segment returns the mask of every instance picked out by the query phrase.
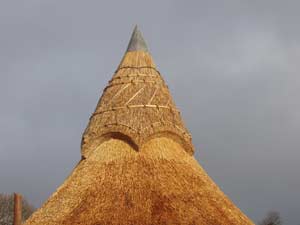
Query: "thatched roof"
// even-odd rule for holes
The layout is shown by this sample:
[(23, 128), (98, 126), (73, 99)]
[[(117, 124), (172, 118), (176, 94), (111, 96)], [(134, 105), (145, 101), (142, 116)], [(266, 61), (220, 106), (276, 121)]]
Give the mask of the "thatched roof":
[(163, 133), (171, 137), (180, 142), (185, 146), (185, 150), (191, 154), (193, 153), (193, 147), (191, 141), (191, 137), (183, 123), (180, 114), (175, 105), (170, 94), (167, 86), (157, 69), (149, 52), (148, 52), (146, 44), (139, 30), (135, 27), (133, 34), (128, 46), (127, 51), (113, 77), (105, 89), (86, 130), (83, 135), (82, 148), (82, 154), (84, 157), (104, 140), (108, 134), (110, 137), (113, 132), (122, 134), (126, 136), (139, 148), (150, 138), (156, 135)]
[(112, 79), (107, 86), (83, 135), (82, 146), (82, 159), (71, 174), (42, 207), (27, 221), (25, 225), (87, 225), (122, 224), (188, 224), (211, 225), (226, 225), (231, 224), (242, 225), (253, 224), (224, 194), (209, 177), (193, 157), (193, 146), (191, 142), (191, 137), (184, 125), (179, 112), (172, 99), (165, 83), (157, 70), (140, 32), (135, 28), (127, 51)]

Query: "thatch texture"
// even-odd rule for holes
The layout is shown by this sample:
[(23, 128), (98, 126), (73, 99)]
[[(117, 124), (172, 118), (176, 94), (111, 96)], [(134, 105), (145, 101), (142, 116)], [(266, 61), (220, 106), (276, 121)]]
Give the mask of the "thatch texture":
[(82, 148), (82, 154), (85, 158), (102, 140), (106, 140), (106, 136), (114, 132), (119, 132), (129, 137), (138, 149), (148, 140), (154, 136), (164, 133), (174, 138), (185, 146), (185, 150), (191, 154), (193, 153), (193, 148), (190, 135), (184, 126), (179, 113), (172, 99), (167, 86), (156, 68), (151, 56), (148, 52), (140, 51), (128, 51), (125, 55), (112, 79), (106, 87), (87, 128), (83, 135)]
[(223, 193), (209, 177), (193, 157), (193, 149), (190, 136), (183, 123), (179, 113), (162, 78), (157, 70), (149, 53), (138, 48), (146, 49), (140, 35), (135, 34), (135, 38), (139, 43), (132, 42), (118, 69), (106, 88), (84, 133), (82, 143), (82, 159), (64, 183), (34, 215), (24, 225), (78, 225), (137, 224), (144, 225), (149, 224), (230, 225), (254, 225)]
[(131, 146), (122, 140), (112, 139), (104, 142), (90, 154), (88, 158), (81, 161), (72, 174), (44, 205), (44, 206), (29, 219), (26, 225), (90, 225), (113, 224), (188, 224), (211, 225), (223, 225), (234, 224), (242, 225), (253, 224), (247, 217), (242, 214), (211, 180), (193, 157), (186, 153), (182, 146), (168, 138), (161, 137), (153, 139), (146, 143), (138, 153)]

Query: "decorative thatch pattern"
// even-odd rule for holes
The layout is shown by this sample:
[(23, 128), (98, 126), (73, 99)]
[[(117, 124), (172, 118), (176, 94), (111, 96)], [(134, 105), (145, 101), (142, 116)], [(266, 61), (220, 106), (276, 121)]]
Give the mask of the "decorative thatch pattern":
[(145, 225), (161, 224), (180, 225), (254, 225), (223, 193), (211, 179), (193, 157), (193, 149), (190, 136), (185, 128), (165, 83), (156, 68), (150, 55), (145, 49), (139, 33), (129, 45), (130, 51), (126, 53), (118, 69), (106, 88), (84, 133), (82, 143), (82, 159), (72, 173), (49, 199), (24, 225), (130, 225), (134, 224)]
[(85, 158), (89, 154), (89, 150), (100, 144), (106, 137), (116, 133), (128, 137), (136, 147), (136, 151), (147, 141), (153, 137), (163, 134), (181, 143), (191, 155), (193, 152), (193, 146), (191, 142), (191, 137), (183, 123), (180, 114), (175, 105), (170, 94), (167, 86), (156, 68), (151, 56), (148, 52), (140, 51), (128, 51), (125, 55), (112, 79), (106, 87), (87, 128), (83, 135), (82, 150), (82, 154)]

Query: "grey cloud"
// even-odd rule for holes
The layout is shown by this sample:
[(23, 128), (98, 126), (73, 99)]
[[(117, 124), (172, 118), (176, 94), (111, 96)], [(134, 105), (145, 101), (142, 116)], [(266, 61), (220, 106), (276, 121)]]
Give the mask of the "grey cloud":
[(297, 224), (300, 197), (298, 189), (300, 182), (298, 173), (300, 155), (299, 151), (300, 115), (299, 97), (300, 83), (298, 62), (300, 49), (298, 22), (300, 18), (298, 11), (300, 5), (299, 1), (162, 1), (53, 1), (40, 1), (30, 0), (25, 2), (17, 1), (1, 1), (0, 6), (0, 135), (0, 192), (20, 191), (38, 207), (60, 185), (80, 158), (80, 139), (83, 131), (103, 89), (115, 70), (126, 48), (133, 26), (139, 24), (151, 51), (193, 136), (194, 143), (197, 148), (196, 157), (209, 174), (246, 214), (256, 221), (263, 217), (266, 211), (273, 209), (280, 211), (286, 224)]

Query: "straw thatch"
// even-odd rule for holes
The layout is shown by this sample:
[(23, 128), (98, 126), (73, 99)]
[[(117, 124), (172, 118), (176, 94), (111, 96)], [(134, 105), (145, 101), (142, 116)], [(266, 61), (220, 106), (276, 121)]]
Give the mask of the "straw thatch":
[[(85, 157), (97, 146), (104, 140), (106, 136), (117, 132), (129, 137), (136, 146), (137, 149), (148, 140), (155, 136), (163, 134), (175, 139), (183, 144), (188, 153), (193, 154), (193, 148), (190, 135), (184, 126), (180, 116), (180, 112), (176, 108), (168, 89), (168, 88), (160, 74), (157, 70), (150, 54), (146, 51), (127, 51), (111, 81), (105, 89), (87, 128), (83, 135), (82, 146), (82, 155)], [(128, 48), (132, 49), (131, 45), (136, 42), (131, 41)]]
[(191, 138), (182, 121), (179, 113), (162, 78), (157, 70), (141, 36), (136, 28), (126, 53), (118, 69), (106, 88), (84, 133), (82, 143), (82, 159), (68, 178), (39, 210), (27, 221), (25, 225), (87, 225), (122, 224), (179, 224), (222, 225), (228, 224), (243, 225), (253, 224), (219, 189), (193, 157), (193, 149)]

